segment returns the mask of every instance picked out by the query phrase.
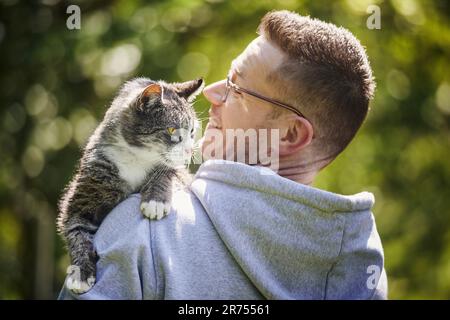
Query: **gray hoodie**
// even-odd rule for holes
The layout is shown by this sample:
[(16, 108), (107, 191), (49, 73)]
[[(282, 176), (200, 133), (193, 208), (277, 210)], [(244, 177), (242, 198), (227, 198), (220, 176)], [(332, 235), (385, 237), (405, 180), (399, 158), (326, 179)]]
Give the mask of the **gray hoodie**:
[(140, 195), (133, 195), (116, 207), (107, 217), (96, 234), (94, 243), (100, 258), (97, 264), (97, 284), (88, 292), (77, 297), (63, 288), (59, 299), (292, 299), (387, 299), (387, 282), (384, 266), (383, 250), (371, 209), (374, 203), (374, 196), (367, 191), (346, 197), (297, 183), (274, 174), (266, 169), (233, 162), (208, 160), (199, 168), (189, 192), (181, 190), (174, 194), (170, 216), (158, 221), (148, 221), (139, 211)]

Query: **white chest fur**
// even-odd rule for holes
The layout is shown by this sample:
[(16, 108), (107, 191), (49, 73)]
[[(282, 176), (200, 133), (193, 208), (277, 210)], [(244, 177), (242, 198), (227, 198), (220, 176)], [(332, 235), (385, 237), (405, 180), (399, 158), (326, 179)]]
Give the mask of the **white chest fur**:
[(105, 155), (118, 167), (121, 178), (128, 182), (131, 188), (135, 190), (143, 184), (146, 177), (149, 172), (161, 159), (161, 151), (156, 146), (153, 148), (141, 148), (129, 146), (125, 141), (120, 141), (117, 145), (105, 147)]

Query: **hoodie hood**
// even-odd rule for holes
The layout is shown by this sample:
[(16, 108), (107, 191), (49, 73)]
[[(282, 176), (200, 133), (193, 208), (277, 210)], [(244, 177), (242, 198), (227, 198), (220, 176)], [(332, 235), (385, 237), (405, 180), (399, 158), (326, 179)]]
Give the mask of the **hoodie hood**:
[[(268, 169), (234, 162), (219, 160), (209, 160), (200, 167), (191, 186), (191, 190), (198, 198), (220, 237), (243, 271), (265, 298), (273, 299), (311, 299), (324, 298), (328, 295), (330, 274), (334, 267), (338, 264), (346, 249), (355, 247), (379, 253), (381, 246), (377, 237), (373, 238), (374, 222), (371, 210), (374, 203), (374, 195), (366, 191), (352, 195), (340, 195), (297, 183), (277, 175)], [(364, 263), (355, 270), (347, 269), (367, 277)], [(350, 238), (346, 240), (345, 233), (349, 224), (353, 226), (349, 234)], [(365, 255), (370, 261), (370, 255)], [(341, 278), (347, 276), (338, 274)]]

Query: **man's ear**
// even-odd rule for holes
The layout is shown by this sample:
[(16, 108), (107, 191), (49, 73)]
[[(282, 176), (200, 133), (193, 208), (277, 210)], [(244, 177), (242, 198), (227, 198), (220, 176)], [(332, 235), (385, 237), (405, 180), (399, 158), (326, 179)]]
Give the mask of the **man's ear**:
[(292, 119), (287, 120), (286, 126), (281, 130), (280, 134), (280, 138), (279, 155), (289, 155), (293, 154), (306, 147), (311, 143), (313, 136), (313, 129), (311, 123), (306, 119), (302, 117), (298, 116)]
[(179, 96), (183, 97), (184, 98), (189, 102), (193, 102), (193, 101), (198, 94), (200, 94), (204, 86), (204, 82), (202, 78), (194, 80), (193, 80), (181, 83), (178, 83), (174, 84), (176, 90)]
[(155, 103), (155, 102), (162, 101), (163, 93), (163, 89), (161, 85), (157, 83), (153, 83), (149, 85), (140, 93), (138, 100), (138, 108), (141, 108), (142, 110), (147, 106), (149, 106)]

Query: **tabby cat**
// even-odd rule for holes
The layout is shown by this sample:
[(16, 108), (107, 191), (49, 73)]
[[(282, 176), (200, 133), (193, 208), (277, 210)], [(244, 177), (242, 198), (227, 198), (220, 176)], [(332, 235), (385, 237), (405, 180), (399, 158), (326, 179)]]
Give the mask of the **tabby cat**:
[(97, 255), (93, 246), (93, 238), (105, 216), (119, 203), (133, 193), (141, 193), (141, 212), (150, 219), (160, 219), (169, 212), (173, 184), (185, 175), (185, 162), (190, 159), (193, 146), (194, 130), (197, 121), (192, 103), (203, 87), (203, 80), (199, 79), (181, 83), (168, 83), (142, 78), (137, 78), (124, 84), (85, 147), (75, 175), (65, 191), (59, 204), (58, 230), (66, 242), (71, 260), (72, 268), (78, 271), (68, 276), (66, 286), (75, 293), (84, 293), (92, 287), (95, 281)]

